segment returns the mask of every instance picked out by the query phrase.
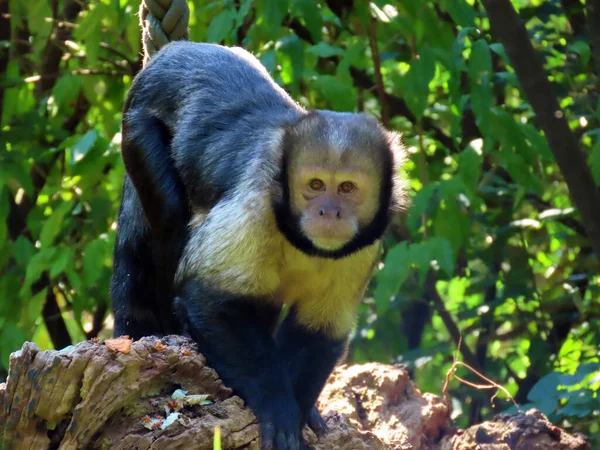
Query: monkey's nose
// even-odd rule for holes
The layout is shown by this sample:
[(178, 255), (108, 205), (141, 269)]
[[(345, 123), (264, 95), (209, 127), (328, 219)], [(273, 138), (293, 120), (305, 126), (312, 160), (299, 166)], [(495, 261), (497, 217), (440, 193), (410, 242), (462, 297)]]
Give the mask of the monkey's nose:
[(326, 206), (324, 206), (319, 209), (319, 215), (324, 217), (328, 219), (335, 219), (333, 218), (339, 219), (341, 216), (340, 211), (338, 208)]

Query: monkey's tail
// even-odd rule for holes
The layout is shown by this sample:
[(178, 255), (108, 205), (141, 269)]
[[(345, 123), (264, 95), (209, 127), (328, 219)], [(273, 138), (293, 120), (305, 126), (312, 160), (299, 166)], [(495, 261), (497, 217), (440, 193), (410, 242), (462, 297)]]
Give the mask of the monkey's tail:
[(189, 32), (188, 27), (190, 11), (186, 0), (141, 0), (139, 11), (140, 25), (142, 32), (143, 60), (144, 67), (153, 55), (170, 42), (177, 40), (189, 40)]

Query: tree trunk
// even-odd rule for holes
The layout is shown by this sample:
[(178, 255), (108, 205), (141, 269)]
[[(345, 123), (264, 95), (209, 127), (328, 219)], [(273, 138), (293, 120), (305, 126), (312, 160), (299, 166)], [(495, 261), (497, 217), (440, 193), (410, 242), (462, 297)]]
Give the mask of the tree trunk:
[[(0, 449), (140, 449), (213, 449), (215, 430), (219, 428), (223, 449), (260, 449), (259, 425), (255, 417), (206, 364), (205, 358), (196, 352), (193, 341), (177, 336), (169, 336), (160, 340), (152, 336), (135, 342), (121, 338), (100, 343), (96, 340), (83, 342), (60, 351), (40, 351), (33, 343), (25, 343), (21, 350), (12, 354), (7, 382), (0, 384)], [(414, 385), (405, 366), (372, 364), (338, 367), (331, 376), (319, 400), (318, 406), (327, 422), (328, 430), (319, 437), (306, 428), (302, 436), (311, 449), (365, 450), (369, 449), (466, 450), (485, 442), (485, 449), (532, 449), (586, 450), (591, 448), (584, 437), (570, 435), (549, 423), (542, 414), (534, 410), (512, 416), (502, 416), (467, 430), (456, 430), (451, 423), (449, 409), (441, 397), (430, 394), (421, 394)]]

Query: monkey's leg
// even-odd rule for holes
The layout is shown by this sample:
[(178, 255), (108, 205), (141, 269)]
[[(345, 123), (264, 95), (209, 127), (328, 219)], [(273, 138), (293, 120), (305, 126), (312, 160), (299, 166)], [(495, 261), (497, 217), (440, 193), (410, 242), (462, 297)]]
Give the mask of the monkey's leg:
[(346, 350), (347, 338), (334, 338), (322, 332), (309, 330), (298, 323), (295, 310), (291, 309), (288, 315), (279, 328), (276, 339), (280, 354), (284, 361), (286, 369), (292, 380), (296, 399), (300, 410), (302, 425), (306, 422), (315, 432), (324, 431), (325, 423), (316, 409), (314, 405), (327, 379), (340, 358)]
[(210, 366), (214, 368), (225, 383), (244, 399), (259, 419), (263, 441), (263, 449), (298, 450), (300, 445), (300, 416), (291, 381), (283, 366), (280, 356), (269, 330), (272, 315), (268, 310), (273, 307), (258, 304), (256, 299), (244, 298), (229, 294), (216, 292), (197, 281), (186, 282), (176, 302), (177, 311), (186, 323), (186, 327), (192, 338), (197, 342), (200, 352), (204, 354)]

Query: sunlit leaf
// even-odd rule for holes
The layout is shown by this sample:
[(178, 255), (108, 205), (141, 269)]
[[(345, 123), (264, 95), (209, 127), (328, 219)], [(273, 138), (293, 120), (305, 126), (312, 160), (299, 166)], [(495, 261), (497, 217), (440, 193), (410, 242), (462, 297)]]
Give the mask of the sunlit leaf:
[(72, 209), (72, 202), (65, 202), (60, 205), (48, 218), (44, 223), (40, 235), (40, 241), (43, 248), (48, 248), (52, 243), (61, 230), (64, 219), (67, 213)]

